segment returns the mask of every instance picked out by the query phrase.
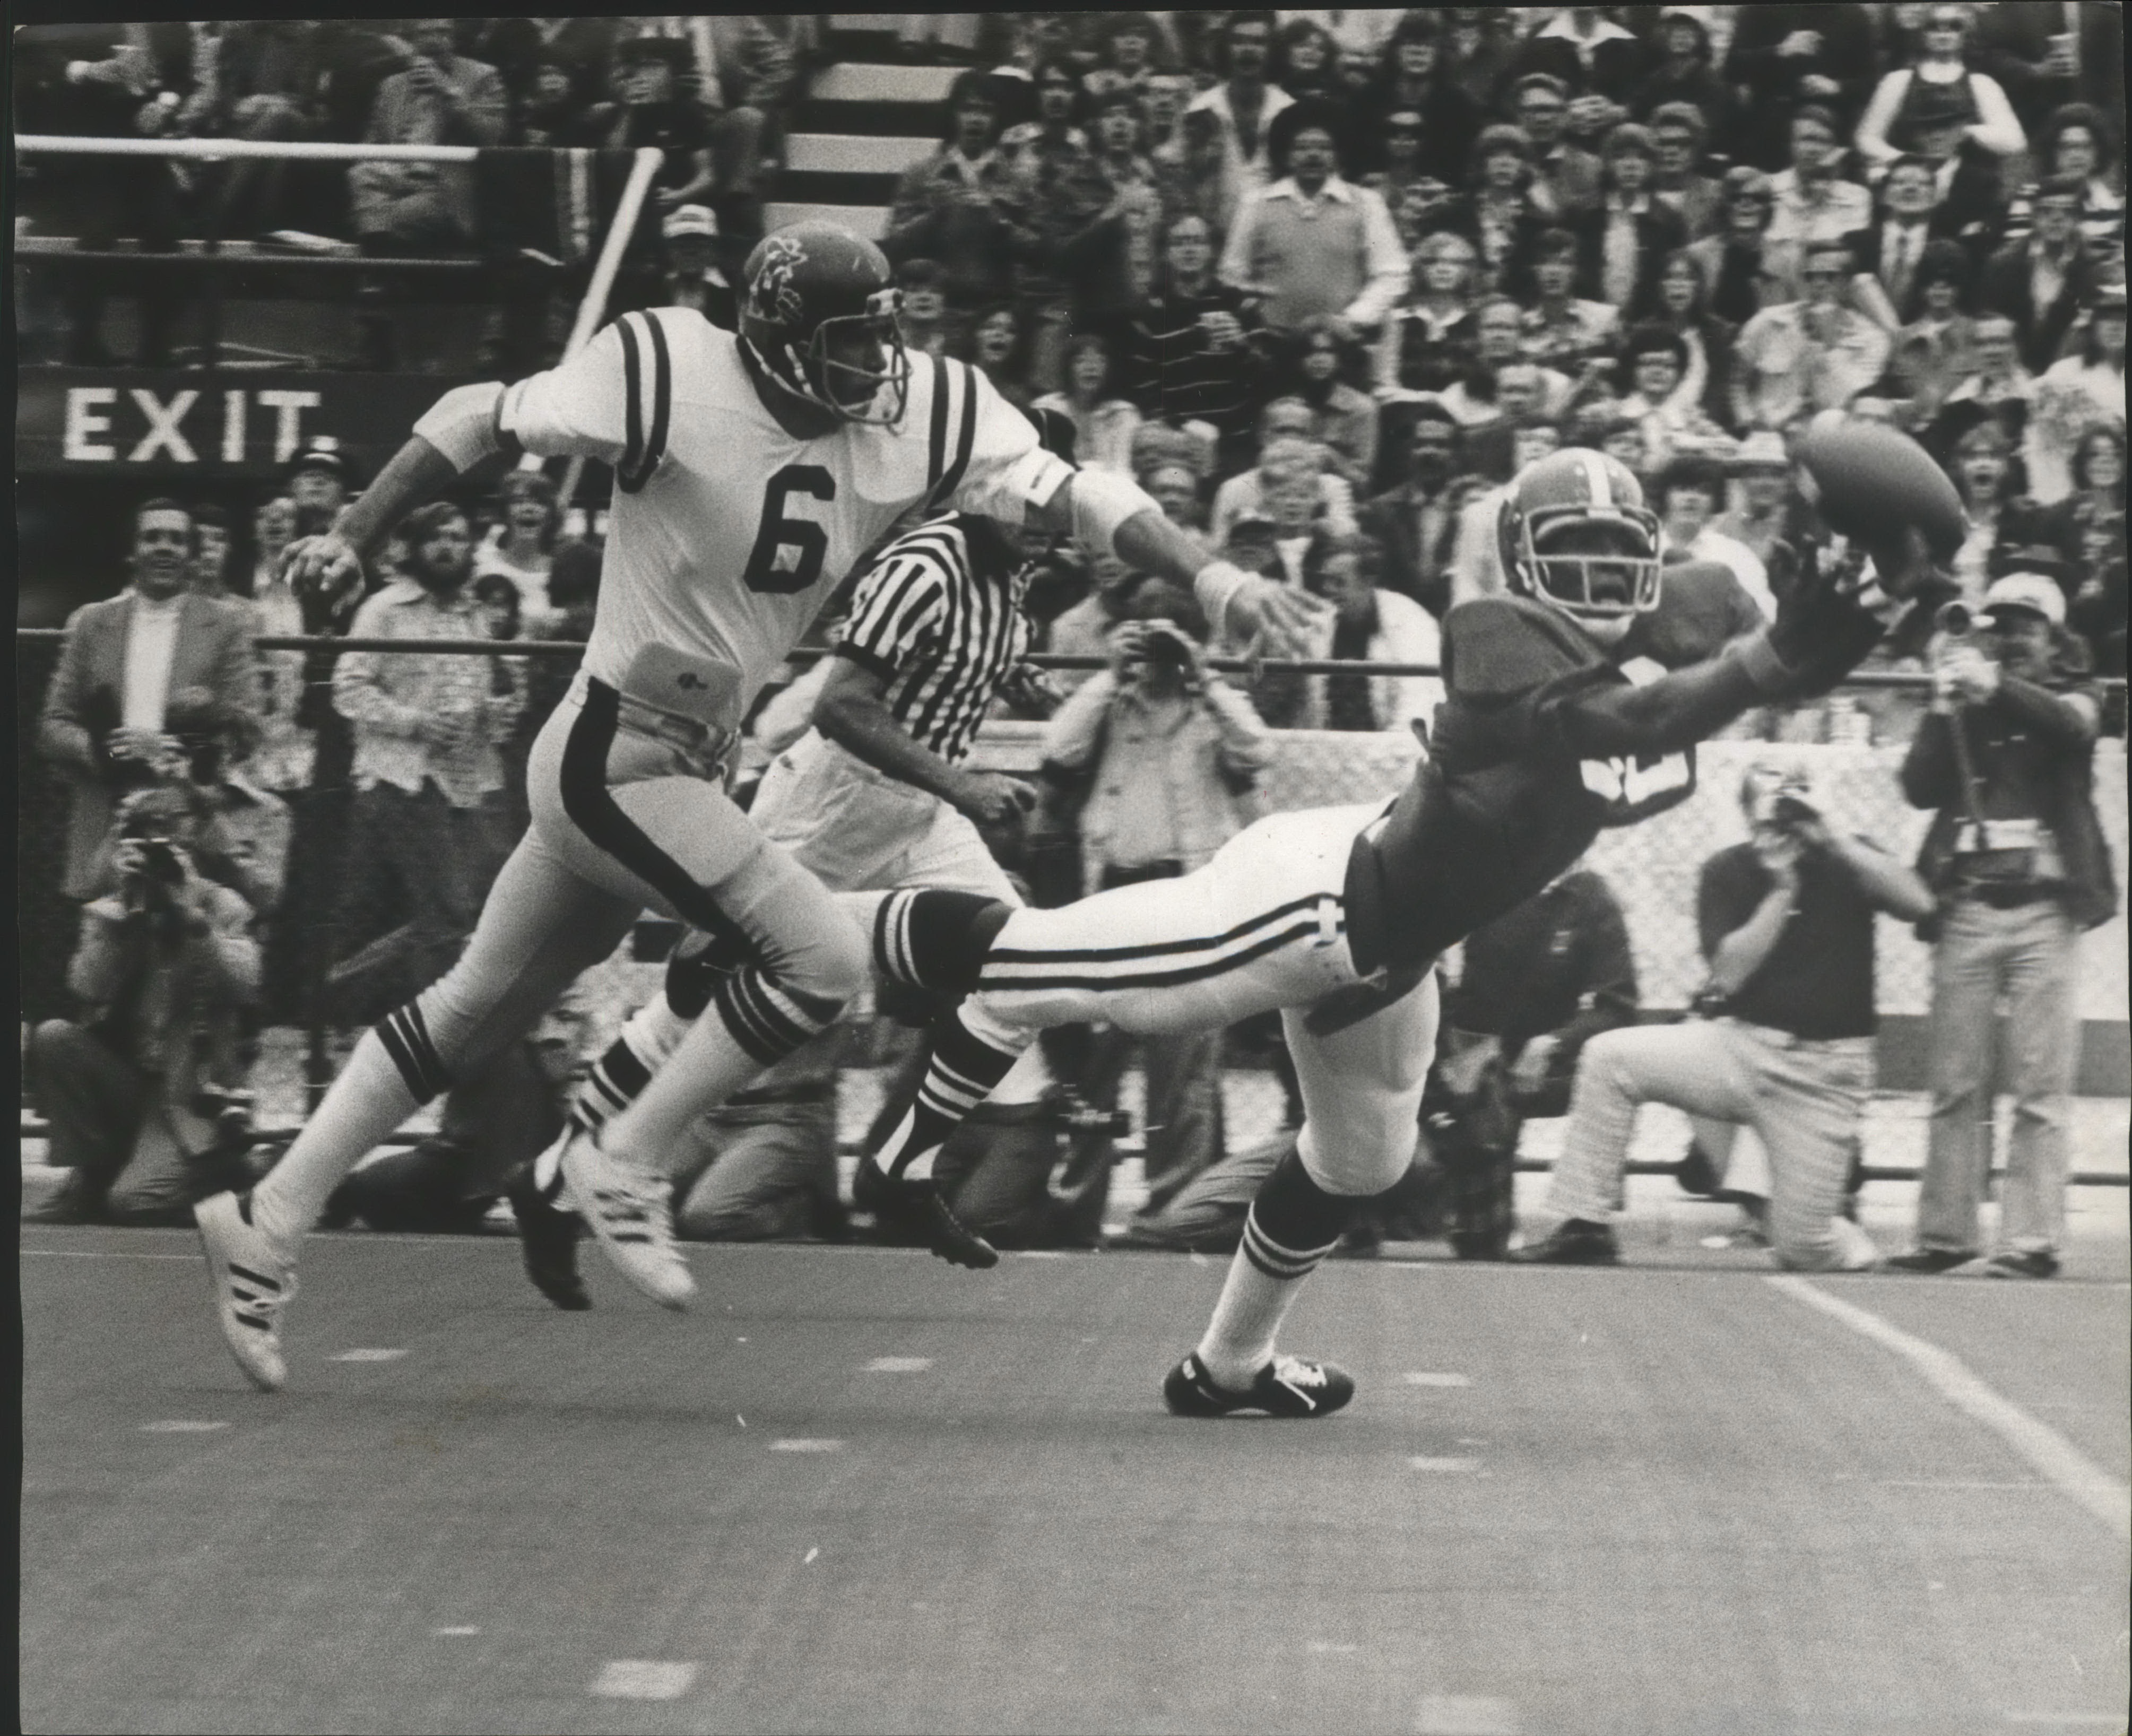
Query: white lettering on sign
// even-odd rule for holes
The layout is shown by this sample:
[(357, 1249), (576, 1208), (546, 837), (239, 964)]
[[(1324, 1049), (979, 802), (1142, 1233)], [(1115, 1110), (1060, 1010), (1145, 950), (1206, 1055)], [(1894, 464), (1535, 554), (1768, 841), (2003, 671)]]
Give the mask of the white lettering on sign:
[(256, 395), (260, 405), (277, 411), (275, 463), (286, 463), (294, 454), (301, 441), (300, 418), (303, 410), (319, 407), (323, 400), (317, 391), (275, 389), (261, 391)]
[(221, 450), (221, 458), (225, 463), (238, 464), (243, 461), (247, 424), (246, 392), (240, 389), (225, 390)]
[(118, 395), (116, 387), (75, 387), (68, 389), (63, 448), (63, 456), (69, 462), (110, 461), (118, 458), (115, 447), (94, 440), (91, 437), (108, 433), (112, 425), (109, 415), (99, 413), (103, 407), (115, 403)]
[(129, 394), (148, 422), (148, 431), (127, 457), (129, 463), (150, 460), (158, 451), (168, 451), (173, 462), (189, 464), (198, 462), (197, 454), (178, 426), (201, 396), (196, 389), (180, 391), (166, 407), (151, 391), (133, 387)]

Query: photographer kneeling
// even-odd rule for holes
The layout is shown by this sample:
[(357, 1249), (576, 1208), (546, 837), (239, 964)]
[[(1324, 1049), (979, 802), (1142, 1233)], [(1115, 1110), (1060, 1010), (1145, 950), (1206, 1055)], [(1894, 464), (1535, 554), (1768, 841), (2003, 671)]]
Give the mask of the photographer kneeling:
[(1562, 1156), (1553, 1172), (1549, 1204), (1567, 1216), (1552, 1234), (1520, 1257), (1548, 1264), (1613, 1264), (1620, 1257), (1611, 1224), (1639, 1103), (1664, 1102), (1696, 1115), (1752, 1126), (1766, 1149), (1771, 1176), (1773, 1246), (1780, 1264), (1803, 1270), (1862, 1270), (1878, 1264), (1878, 1252), (1862, 1230), (1839, 1216), (1856, 1134), (1874, 1086), (1876, 1029), (1874, 918), (1878, 910), (1915, 923), (1933, 909), (1932, 894), (1916, 874), (1861, 838), (1834, 833), (1814, 805), (1803, 774), (1767, 763), (1749, 771), (1740, 791), (1751, 840), (1716, 854), (1702, 865), (1697, 916), (1710, 976), (1696, 1007), (1711, 1016), (1678, 1024), (1618, 1029), (1591, 1039), (1578, 1065)]
[(50, 1019), (33, 1032), (29, 1057), (37, 1097), (50, 1123), (50, 1163), (74, 1174), (41, 1217), (183, 1224), (194, 1199), (231, 1184), (226, 1169), (248, 1142), (233, 1129), (241, 1010), (257, 995), (262, 964), (248, 904), (237, 891), (204, 879), (195, 861), (209, 798), (190, 784), (176, 783), (137, 791), (121, 807), (112, 860), (118, 890), (84, 906), (82, 932), (68, 971), (69, 987), (87, 1009), (81, 1021)]

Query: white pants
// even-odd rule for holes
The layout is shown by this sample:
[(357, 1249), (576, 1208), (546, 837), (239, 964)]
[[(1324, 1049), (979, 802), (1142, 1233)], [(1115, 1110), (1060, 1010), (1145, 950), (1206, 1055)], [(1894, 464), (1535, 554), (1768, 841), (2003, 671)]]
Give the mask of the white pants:
[(1438, 999), (1433, 974), (1396, 1003), (1327, 1036), (1308, 1030), (1304, 1013), (1328, 994), (1358, 983), (1347, 938), (1342, 890), (1353, 838), (1385, 809), (1379, 803), (1275, 814), (1254, 823), (1192, 875), (1114, 889), (1054, 910), (1018, 909), (996, 938), (973, 998), (977, 1013), (1006, 1027), (1026, 1029), (1101, 1019), (1138, 1035), (1210, 1029), (1279, 1008), (1307, 1113), (1300, 1143), (1305, 1163), (1329, 1190), (1361, 1196), (1383, 1192), (1403, 1175), (1415, 1151), (1419, 1101), (1435, 1044)]
[[(1023, 899), (971, 820), (940, 798), (861, 761), (847, 750), (811, 730), (766, 770), (750, 813), (760, 830), (836, 893), (849, 894), (917, 887), (969, 891), (1020, 907)], [(992, 1094), (995, 1103), (1034, 1101), (1051, 1081), (1040, 1050), (1031, 1047)], [(863, 926), (872, 919), (875, 899), (848, 898), (839, 899)]]

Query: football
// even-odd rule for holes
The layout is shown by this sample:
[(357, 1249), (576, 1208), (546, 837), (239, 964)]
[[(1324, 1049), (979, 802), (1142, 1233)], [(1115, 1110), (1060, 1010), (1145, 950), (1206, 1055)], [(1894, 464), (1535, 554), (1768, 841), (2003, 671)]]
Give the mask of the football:
[(1965, 512), (1952, 479), (1914, 439), (1885, 424), (1829, 413), (1814, 419), (1794, 450), (1808, 493), (1829, 529), (1869, 545), (1885, 544), (1906, 525), (1919, 530), (1935, 563), (1946, 563), (1960, 547), (1966, 531)]

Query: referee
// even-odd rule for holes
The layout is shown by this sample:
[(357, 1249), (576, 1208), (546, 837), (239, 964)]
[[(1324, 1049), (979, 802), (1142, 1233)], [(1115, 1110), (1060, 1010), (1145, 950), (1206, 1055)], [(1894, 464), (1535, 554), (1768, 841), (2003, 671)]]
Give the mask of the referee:
[[(1025, 780), (968, 766), (978, 728), (1003, 688), (1047, 689), (1047, 678), (1025, 661), (1032, 635), (1023, 603), (1035, 563), (1028, 535), (977, 515), (953, 512), (927, 520), (885, 545), (860, 577), (813, 708), (813, 724), (766, 772), (749, 813), (755, 825), (836, 892), (918, 887), (959, 890), (1018, 906), (1023, 901), (978, 830), (1016, 820), (1034, 805), (1037, 791)], [(663, 994), (637, 1012), (580, 1086), (570, 1115), (594, 1128), (631, 1101), (703, 1009), (718, 976), (745, 962), (721, 957), (708, 935), (691, 934), (677, 947)], [(579, 1224), (528, 1163), (515, 1174), (508, 1193), (519, 1221), (528, 1277), (559, 1307), (590, 1306), (574, 1261)], [(935, 1194), (914, 1200), (906, 1183), (891, 1197), (869, 1202), (930, 1241), (944, 1237), (978, 1259), (991, 1252), (954, 1223)], [(1034, 1101), (1048, 1080), (1034, 1048), (992, 1096), (996, 1104)], [(1044, 446), (1071, 461), (1073, 431), (1063, 416), (1039, 413)]]

